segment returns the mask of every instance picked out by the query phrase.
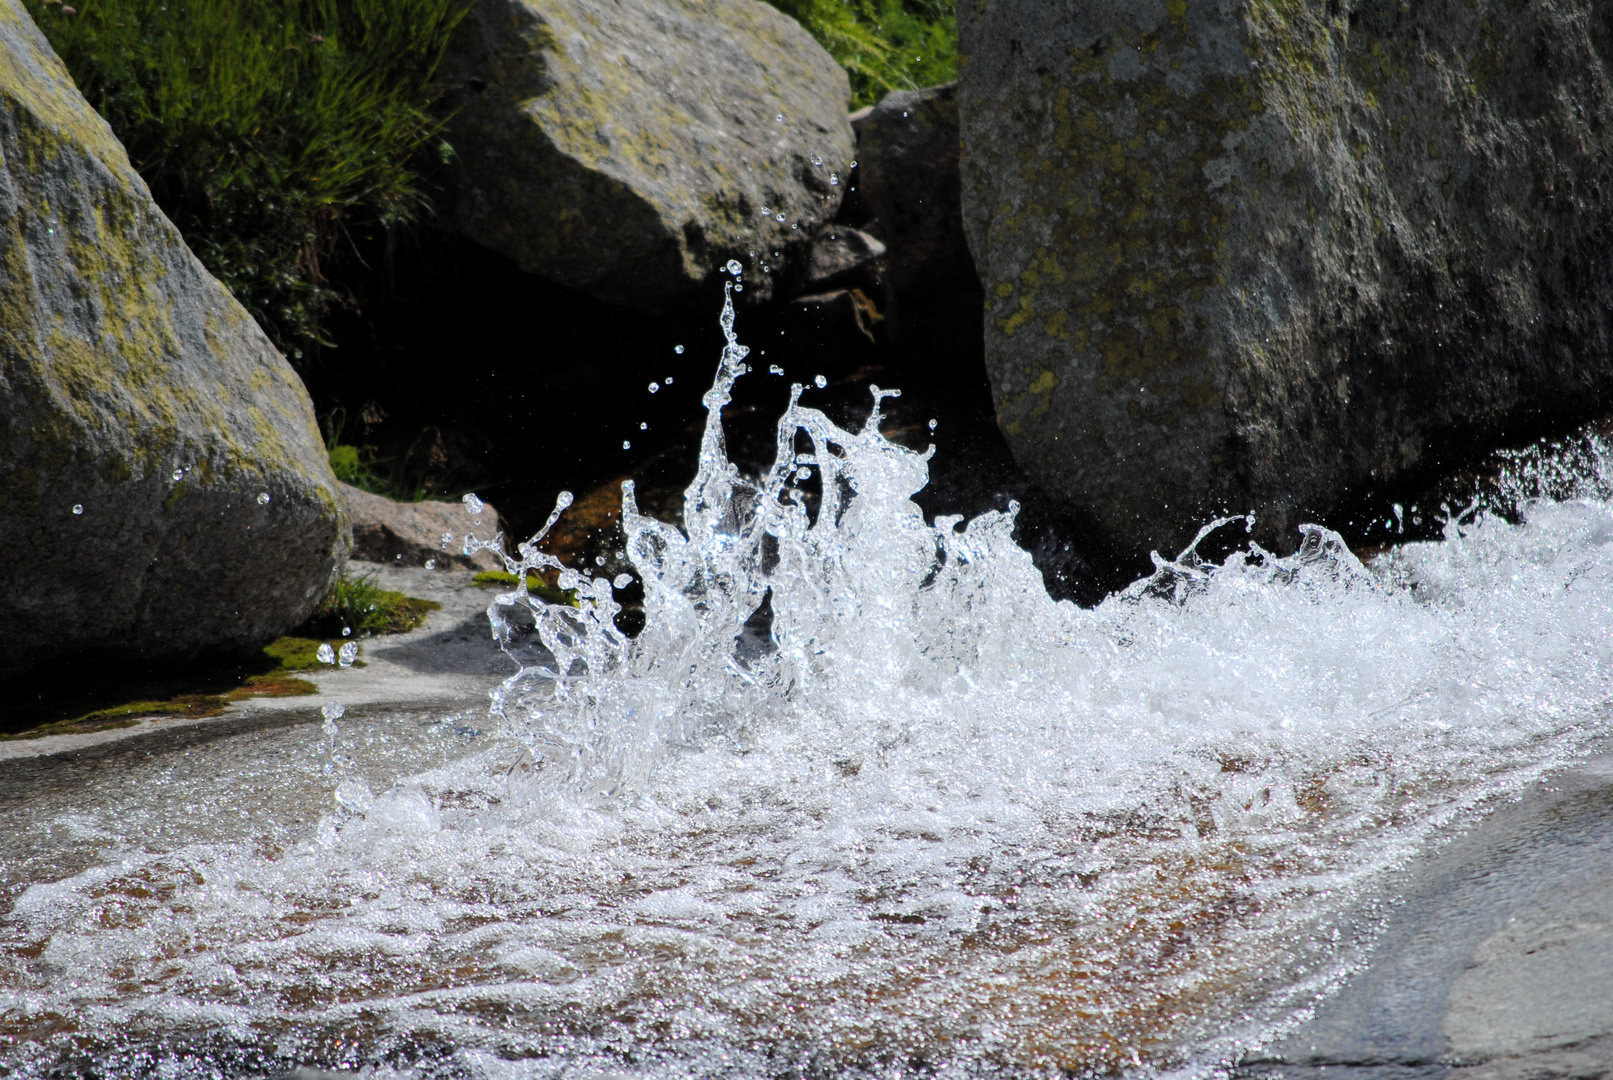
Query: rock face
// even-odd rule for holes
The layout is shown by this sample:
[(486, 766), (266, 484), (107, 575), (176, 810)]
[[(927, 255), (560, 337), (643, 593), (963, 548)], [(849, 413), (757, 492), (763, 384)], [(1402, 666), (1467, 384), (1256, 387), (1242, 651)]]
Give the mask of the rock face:
[(481, 570), (503, 570), (504, 564), (491, 552), (482, 549), (471, 556), (463, 554), (465, 534), (473, 533), (482, 541), (491, 541), (498, 530), (498, 513), (490, 504), (482, 503), (480, 514), (473, 514), (462, 504), (427, 501), (406, 504), (345, 484), (340, 485), (351, 511), (353, 539), (351, 558), (395, 566), (424, 567), (429, 560), (435, 568), (465, 568)]
[(698, 285), (730, 259), (741, 261), (752, 300), (771, 293), (770, 276), (789, 262), (792, 250), (835, 214), (853, 152), (847, 75), (796, 22), (759, 0), (479, 0), (455, 36), (444, 69), (461, 88), (453, 97), (449, 137), (460, 160), (454, 219), (469, 237), (513, 259), (522, 269), (613, 302), (654, 310)]
[(1174, 552), (1212, 512), (1257, 510), (1262, 539), (1289, 547), (1295, 522), (1336, 509), (1364, 486), (1385, 483), (1508, 428), (1580, 417), (1611, 397), (1610, 306), (1613, 302), (1613, 91), (1613, 7), (1595, 0), (1420, 0), (989, 0), (960, 6), (960, 110), (966, 228), (987, 294), (986, 353), (1001, 425), (1024, 468), (1131, 550)]
[(97, 652), (139, 659), (173, 660), (260, 645), (300, 621), (315, 606), (348, 552), (347, 522), (302, 383), (239, 304), (203, 269), (155, 204), (107, 125), (93, 112), (17, 0), (0, 0), (0, 553), (0, 678), (64, 653)]
[(860, 193), (867, 209), (877, 220), (888, 247), (887, 274), (898, 295), (915, 298), (928, 291), (975, 283), (976, 277), (963, 226), (959, 174), (959, 134), (956, 83), (921, 90), (890, 92), (860, 122), (857, 155)]
[(876, 238), (849, 225), (832, 223), (822, 227), (812, 241), (804, 256), (799, 261), (803, 291), (820, 291), (860, 273), (865, 274), (877, 266), (886, 253), (886, 246)]

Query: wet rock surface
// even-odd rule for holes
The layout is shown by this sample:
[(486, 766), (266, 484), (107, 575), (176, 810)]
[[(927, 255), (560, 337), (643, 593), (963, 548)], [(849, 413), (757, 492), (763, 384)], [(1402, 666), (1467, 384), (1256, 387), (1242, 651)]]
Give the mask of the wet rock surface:
[(1522, 793), (1469, 831), (1413, 863), (1402, 877), (1399, 902), (1386, 910), (1381, 933), (1360, 971), (1299, 1030), (1244, 1066), (1237, 1076), (1318, 1080), (1323, 1076), (1354, 1080), (1447, 1077), (1451, 1080), (1548, 1080), (1613, 1076), (1613, 756), (1604, 754)]
[(156, 205), (107, 126), (78, 92), (47, 42), (15, 0), (0, 2), (0, 408), (0, 677), (8, 677), (58, 655), (89, 652), (162, 662), (255, 648), (300, 622), (318, 602), (347, 554), (347, 520), (303, 384), (242, 307), (206, 272)]
[(597, 1), (479, 0), (461, 27), (445, 61), (445, 75), (463, 88), (452, 97), (449, 137), (458, 155), (454, 219), (468, 236), (512, 258), (522, 269), (614, 302), (653, 310), (690, 291), (732, 258), (752, 272), (746, 288), (755, 300), (772, 292), (768, 271), (779, 272), (840, 203), (853, 150), (847, 75), (796, 22), (758, 0)]
[(1289, 548), (1297, 521), (1324, 518), (1360, 487), (1383, 483), (1501, 433), (1586, 419), (1613, 391), (1609, 311), (1613, 282), (1607, 190), (1613, 158), (1608, 127), (1613, 18), (1603, 4), (1338, 3), (1296, 5), (995, 0), (959, 8), (964, 221), (987, 294), (986, 355), (999, 415), (1016, 457), (1034, 478), (1131, 550), (1177, 547), (1212, 513), (1258, 511), (1260, 541)]

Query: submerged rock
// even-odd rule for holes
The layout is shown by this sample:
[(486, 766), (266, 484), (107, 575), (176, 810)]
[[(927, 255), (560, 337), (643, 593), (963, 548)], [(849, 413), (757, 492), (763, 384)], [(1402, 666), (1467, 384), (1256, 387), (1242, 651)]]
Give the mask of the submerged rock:
[(838, 207), (853, 149), (847, 75), (796, 22), (759, 0), (479, 0), (457, 33), (444, 64), (461, 90), (454, 95), (449, 136), (460, 159), (454, 220), (469, 237), (513, 259), (522, 269), (613, 302), (654, 309), (695, 287), (732, 258), (742, 263), (751, 300), (769, 296), (773, 274)]
[(342, 483), (340, 487), (351, 509), (353, 536), (352, 558), (394, 566), (446, 568), (503, 569), (503, 563), (492, 551), (480, 550), (473, 555), (463, 554), (467, 533), (490, 542), (499, 531), (498, 512), (489, 504), (481, 502), (475, 514), (462, 504), (433, 501), (401, 502)]
[(1570, 422), (1610, 400), (1613, 320), (1613, 136), (1609, 62), (1613, 57), (1613, 8), (1588, 0), (1552, 4), (1312, 2), (990, 0), (960, 7), (963, 202), (970, 243), (987, 292), (986, 354), (1001, 424), (1021, 464), (1130, 550), (1175, 552), (1213, 512), (1257, 510), (1262, 541), (1287, 545), (1297, 521), (1339, 507), (1353, 487), (1390, 482), (1511, 426)]
[(107, 125), (83, 99), (48, 43), (16, 0), (0, 0), (0, 553), (0, 678), (60, 654), (91, 651), (133, 658), (170, 660), (258, 646), (301, 621), (318, 602), (347, 554), (347, 520), (302, 383), (243, 308), (206, 272), (156, 205)]

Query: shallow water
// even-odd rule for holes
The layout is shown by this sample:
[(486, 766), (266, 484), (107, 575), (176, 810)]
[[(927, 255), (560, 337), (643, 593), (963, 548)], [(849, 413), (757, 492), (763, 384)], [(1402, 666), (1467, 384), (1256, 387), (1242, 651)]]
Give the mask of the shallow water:
[[(636, 640), (615, 631), (610, 582), (563, 570), (585, 601), (574, 611), (507, 594), (490, 611), (521, 671), (499, 690), (491, 713), (350, 712), (329, 736), (317, 721), (160, 740), (66, 763), (4, 812), (0, 1062), (26, 1076), (57, 1068), (163, 1075), (253, 1074), (304, 1064), (481, 1076), (959, 1074), (1189, 1068), (1236, 1058), (1337, 982), (1372, 931), (1371, 904), (1427, 840), (1574, 756), (1606, 730), (1613, 675), (1613, 518), (1601, 445), (1517, 465), (1507, 479), (1515, 521), (1477, 511), (1448, 524), (1444, 542), (1407, 545), (1366, 568), (1327, 530), (1312, 529), (1291, 559), (1246, 546), (1217, 566), (1187, 552), (1093, 611), (1051, 601), (1003, 515), (928, 524), (908, 498), (924, 484), (926, 458), (795, 404), (780, 425), (779, 462), (766, 478), (739, 477), (710, 426), (682, 530), (624, 514), (648, 625)], [(706, 406), (717, 415), (746, 359), (733, 334)], [(548, 563), (530, 544), (517, 562)]]

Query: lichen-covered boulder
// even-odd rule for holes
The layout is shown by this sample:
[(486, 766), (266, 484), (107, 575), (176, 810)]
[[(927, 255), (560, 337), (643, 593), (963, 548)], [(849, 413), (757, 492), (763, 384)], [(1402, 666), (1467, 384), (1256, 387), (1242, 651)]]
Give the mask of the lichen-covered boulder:
[(524, 270), (616, 303), (654, 310), (687, 292), (734, 258), (744, 266), (748, 298), (767, 298), (771, 280), (792, 259), (792, 251), (836, 213), (853, 153), (847, 74), (796, 22), (760, 0), (478, 0), (454, 38), (443, 69), (460, 88), (452, 97), (449, 137), (458, 159), (453, 219), (470, 238), (511, 258)]
[(298, 378), (228, 291), (205, 271), (158, 208), (107, 125), (89, 106), (17, 0), (0, 0), (0, 679), (60, 654), (90, 652), (136, 659), (175, 660), (260, 645), (300, 621), (316, 605), (348, 551), (347, 511), (339, 500), (306, 392)]
[(1330, 514), (1368, 486), (1382, 486), (1513, 426), (1566, 422), (1610, 401), (1613, 318), (1613, 6), (1597, 0), (984, 0), (960, 5), (960, 101), (965, 223), (986, 291), (986, 354), (1001, 424), (1019, 461), (1037, 480), (1086, 513), (1124, 548), (1173, 552), (1213, 512), (1257, 510), (1263, 539), (1283, 543), (1302, 516)]

